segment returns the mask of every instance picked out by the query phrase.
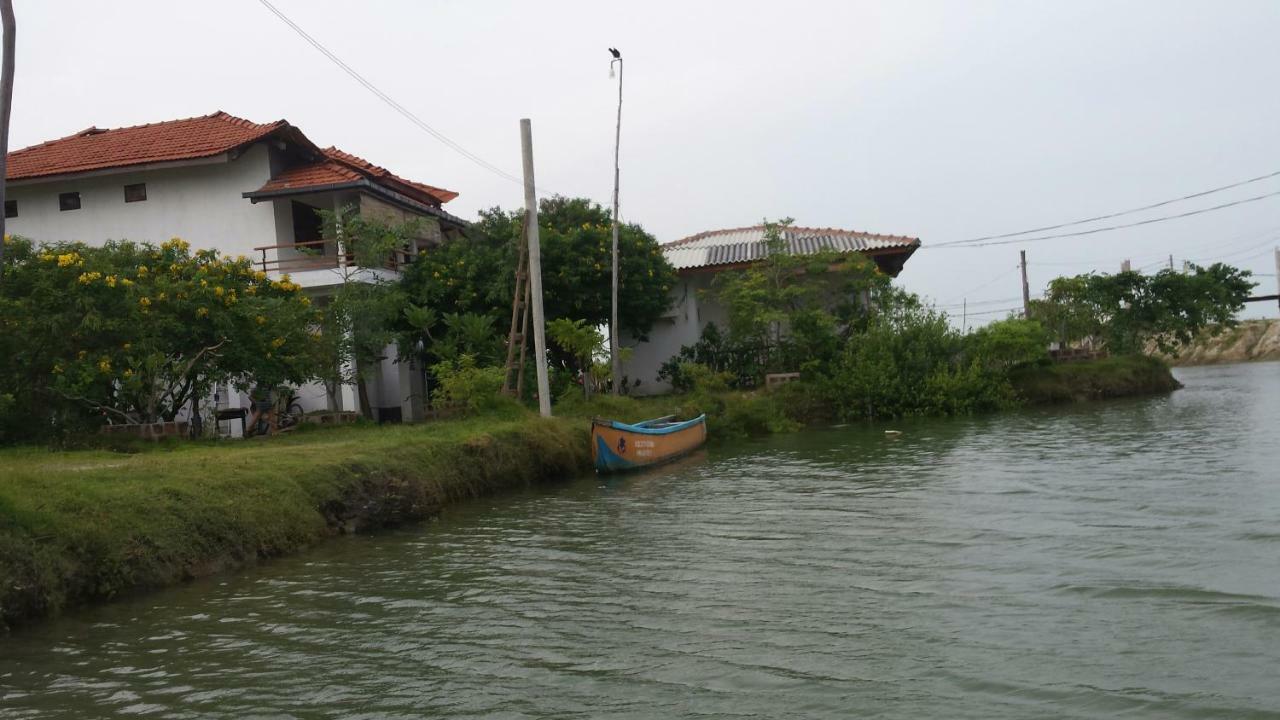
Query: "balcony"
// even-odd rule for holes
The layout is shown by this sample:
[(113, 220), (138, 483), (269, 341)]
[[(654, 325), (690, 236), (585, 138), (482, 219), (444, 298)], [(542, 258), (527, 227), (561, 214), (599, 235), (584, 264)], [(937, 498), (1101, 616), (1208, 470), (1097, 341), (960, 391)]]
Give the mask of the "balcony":
[[(336, 242), (316, 240), (257, 247), (253, 251), (261, 256), (254, 262), (261, 271), (271, 274), (294, 274), (315, 271), (331, 271), (356, 267), (354, 254), (349, 252), (340, 253)], [(396, 249), (374, 268), (398, 273), (412, 261), (417, 254), (408, 250)]]

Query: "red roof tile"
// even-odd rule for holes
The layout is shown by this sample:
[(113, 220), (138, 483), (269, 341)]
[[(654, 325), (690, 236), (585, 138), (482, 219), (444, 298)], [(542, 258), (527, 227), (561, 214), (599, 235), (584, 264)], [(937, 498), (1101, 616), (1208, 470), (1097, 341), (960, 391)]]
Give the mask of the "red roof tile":
[(309, 188), (349, 183), (361, 180), (363, 176), (352, 170), (335, 162), (324, 162), (298, 167), (286, 170), (277, 175), (255, 192), (268, 192)]
[(382, 167), (375, 165), (364, 159), (331, 146), (323, 150), (326, 156), (333, 160), (346, 165), (368, 175), (377, 180), (388, 180), (399, 183), (431, 196), (441, 203), (445, 203), (459, 196), (457, 192), (405, 179), (394, 174)]
[(13, 180), (68, 174), (110, 168), (211, 157), (248, 145), (288, 126), (285, 120), (260, 125), (219, 111), (209, 115), (116, 129), (90, 128), (66, 137), (11, 152), (8, 157), (7, 180)]

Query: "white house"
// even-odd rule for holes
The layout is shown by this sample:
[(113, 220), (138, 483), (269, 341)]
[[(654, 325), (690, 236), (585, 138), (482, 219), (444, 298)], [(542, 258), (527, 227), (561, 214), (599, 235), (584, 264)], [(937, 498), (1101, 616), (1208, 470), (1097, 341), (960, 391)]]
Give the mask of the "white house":
[[(671, 305), (643, 339), (623, 334), (620, 344), (633, 350), (624, 372), (632, 380), (638, 379), (642, 382), (635, 390), (635, 394), (656, 394), (671, 391), (671, 385), (657, 378), (661, 365), (680, 352), (681, 347), (696, 343), (709, 322), (727, 330), (727, 313), (717, 300), (711, 282), (717, 273), (746, 267), (767, 256), (765, 226), (757, 226), (704, 232), (663, 245), (664, 256), (678, 272), (678, 280), (671, 292)], [(900, 273), (906, 261), (921, 244), (918, 238), (875, 234), (828, 228), (784, 227), (781, 232), (788, 252), (794, 254), (811, 254), (821, 251), (858, 252), (872, 259), (882, 271), (894, 278)]]
[[(393, 279), (418, 252), (462, 231), (467, 223), (440, 208), (458, 193), (405, 179), (337, 148), (319, 148), (285, 119), (261, 125), (220, 111), (204, 116), (115, 129), (92, 128), (8, 154), (5, 212), (8, 231), (40, 242), (79, 241), (98, 245), (109, 239), (160, 242), (179, 236), (198, 248), (214, 248), (229, 256), (247, 255), (272, 276), (287, 275), (320, 301), (347, 277)], [(348, 207), (394, 220), (420, 219), (421, 237), (379, 268), (354, 268), (340, 247), (322, 240), (318, 210)], [(407, 363), (394, 363), (394, 348), (390, 348), (370, 385), (370, 401), (379, 420), (415, 419), (421, 412), (422, 373)], [(347, 387), (331, 397), (320, 384), (299, 390), (304, 409), (356, 409), (353, 388)], [(249, 402), (230, 389), (222, 389), (219, 401), (235, 407)]]

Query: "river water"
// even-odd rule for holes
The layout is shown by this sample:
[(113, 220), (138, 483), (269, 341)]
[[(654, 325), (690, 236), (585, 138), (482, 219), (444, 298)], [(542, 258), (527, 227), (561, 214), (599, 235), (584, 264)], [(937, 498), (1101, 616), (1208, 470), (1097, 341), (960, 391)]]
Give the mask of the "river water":
[(660, 471), (614, 479), (585, 478), (456, 507), (437, 522), (392, 533), (336, 540), (304, 555), (77, 613), (0, 638), (0, 717), (212, 717), (773, 718), (1280, 717), (1280, 363), (1181, 369), (1186, 388), (1169, 396), (956, 420), (900, 423), (901, 437), (886, 437), (883, 426), (846, 427), (720, 447)]

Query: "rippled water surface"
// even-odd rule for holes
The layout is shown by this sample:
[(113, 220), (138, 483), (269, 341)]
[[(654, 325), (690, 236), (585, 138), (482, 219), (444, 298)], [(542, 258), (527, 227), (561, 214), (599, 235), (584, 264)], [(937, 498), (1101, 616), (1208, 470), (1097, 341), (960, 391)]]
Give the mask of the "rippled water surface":
[(319, 717), (669, 718), (1018, 717), (1278, 717), (1280, 689), (1280, 363), (1180, 370), (1186, 388), (1170, 396), (973, 419), (903, 423), (899, 439), (886, 438), (882, 427), (849, 427), (718, 448), (658, 472), (605, 481), (589, 478), (455, 508), (438, 522), (390, 534), (337, 540), (303, 556), (86, 611), (0, 639), (0, 716)]

